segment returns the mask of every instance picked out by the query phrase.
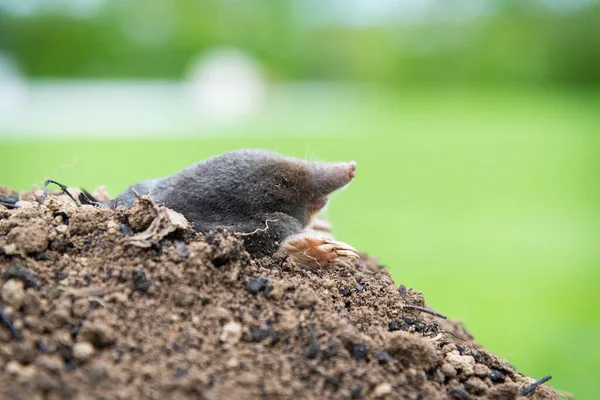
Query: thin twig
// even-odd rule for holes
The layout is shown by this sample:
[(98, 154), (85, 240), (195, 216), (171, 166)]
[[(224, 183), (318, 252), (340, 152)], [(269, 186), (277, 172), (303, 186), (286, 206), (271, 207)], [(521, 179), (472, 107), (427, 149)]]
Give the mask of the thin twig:
[(531, 393), (539, 386), (552, 379), (552, 375), (549, 375), (544, 377), (536, 382), (530, 385), (521, 391), (520, 394), (521, 396), (525, 396)]
[[(135, 190), (133, 186), (131, 186), (130, 189), (132, 193), (133, 193), (137, 200), (141, 200), (141, 197), (139, 193)], [(152, 201), (151, 203), (153, 204)]]
[[(79, 162), (81, 158), (79, 156), (75, 156), (77, 157), (74, 157), (71, 163), (62, 165), (55, 171), (46, 177), (46, 179), (50, 179), (58, 175), (67, 169), (75, 167), (78, 162)], [(36, 181), (33, 186), (38, 186), (38, 184), (42, 181)]]
[(242, 236), (246, 236), (255, 234), (259, 232), (263, 232), (269, 229), (268, 222), (277, 222), (280, 220), (276, 219), (267, 219), (265, 222), (265, 228), (258, 228), (252, 232), (246, 233), (241, 232), (237, 233), (237, 235)]
[(455, 334), (449, 331), (442, 331), (443, 333), (452, 335), (454, 337), (468, 344), (470, 344), (472, 343), (467, 340), (466, 340)]
[(97, 286), (93, 287), (89, 287), (77, 289), (72, 290), (71, 292), (74, 297), (85, 297), (96, 296), (101, 297), (107, 294), (107, 290), (105, 286)]
[(99, 201), (91, 194), (84, 189), (81, 189), (81, 192), (78, 197), (82, 205), (92, 205), (98, 207), (106, 208), (108, 206), (107, 205)]
[(421, 307), (413, 305), (403, 305), (403, 308), (407, 308), (416, 310), (422, 312), (430, 314), (438, 317), (443, 319), (447, 319), (448, 318), (444, 315), (435, 311)]
[(67, 194), (74, 202), (77, 206), (77, 207), (81, 207), (79, 203), (69, 191), (66, 185), (60, 183), (53, 180), (46, 180), (44, 184), (44, 187), (43, 194), (40, 200), (40, 204), (44, 202), (48, 195), (47, 188), (50, 183), (52, 183), (60, 187), (63, 193)]

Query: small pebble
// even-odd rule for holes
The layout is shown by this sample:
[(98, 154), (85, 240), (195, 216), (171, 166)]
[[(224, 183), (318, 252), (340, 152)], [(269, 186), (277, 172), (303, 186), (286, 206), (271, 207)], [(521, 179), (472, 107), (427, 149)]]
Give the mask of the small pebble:
[(392, 386), (388, 383), (380, 383), (374, 388), (373, 392), (373, 396), (377, 398), (382, 397), (391, 393), (393, 389), (392, 390)]
[(93, 345), (88, 342), (77, 342), (73, 347), (73, 355), (75, 359), (81, 362), (84, 362), (90, 359), (93, 355), (95, 350)]
[(224, 343), (230, 344), (234, 344), (239, 342), (242, 336), (242, 327), (239, 323), (233, 322), (229, 322), (223, 326), (221, 335), (220, 336), (220, 341)]
[(10, 279), (6, 281), (2, 287), (2, 298), (6, 303), (12, 305), (15, 309), (19, 309), (23, 303), (25, 295), (24, 285), (23, 282), (15, 279)]

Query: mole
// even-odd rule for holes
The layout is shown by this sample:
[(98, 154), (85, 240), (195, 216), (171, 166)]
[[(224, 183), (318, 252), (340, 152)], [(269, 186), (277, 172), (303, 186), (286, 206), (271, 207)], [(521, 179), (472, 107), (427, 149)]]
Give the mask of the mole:
[(196, 231), (205, 233), (219, 228), (238, 233), (249, 253), (257, 257), (272, 255), (287, 255), (299, 263), (315, 267), (323, 267), (331, 265), (348, 266), (345, 260), (359, 257), (357, 251), (348, 244), (334, 240), (329, 231), (329, 224), (314, 217), (328, 202), (327, 196), (348, 184), (355, 176), (356, 162), (326, 162), (310, 161), (289, 157), (271, 151), (255, 149), (242, 149), (228, 152), (200, 162), (164, 178), (149, 180), (133, 185), (108, 203), (111, 208), (122, 206), (131, 208), (138, 195), (148, 195), (152, 199), (184, 215)]

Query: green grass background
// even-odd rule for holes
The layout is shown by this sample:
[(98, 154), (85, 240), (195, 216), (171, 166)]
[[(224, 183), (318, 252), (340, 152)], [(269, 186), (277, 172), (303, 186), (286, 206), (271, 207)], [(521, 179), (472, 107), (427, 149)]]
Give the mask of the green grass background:
[(406, 90), (400, 94), (374, 91), (341, 107), (319, 99), (296, 104), (270, 104), (263, 117), (225, 129), (207, 128), (195, 137), (178, 138), (176, 129), (160, 139), (109, 139), (94, 142), (83, 138), (24, 140), (16, 136), (0, 142), (0, 183), (20, 190), (40, 185), (47, 176), (72, 186), (91, 188), (105, 184), (112, 196), (141, 179), (166, 175), (211, 155), (242, 147), (267, 148), (303, 158), (327, 160), (357, 160), (357, 179), (344, 191), (334, 197), (327, 212), (337, 237), (380, 259), (392, 272), (396, 282), (424, 291), (430, 306), (454, 319), (462, 320), (480, 342), (533, 378), (553, 374), (552, 386), (576, 394), (578, 399), (593, 399), (598, 395), (592, 372), (600, 373), (600, 299), (599, 238), (600, 94), (582, 91), (518, 90)]

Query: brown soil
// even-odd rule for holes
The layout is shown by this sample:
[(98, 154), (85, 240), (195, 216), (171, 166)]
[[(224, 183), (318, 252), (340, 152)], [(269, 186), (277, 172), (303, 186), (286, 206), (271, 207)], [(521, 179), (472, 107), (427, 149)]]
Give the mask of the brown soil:
[[(525, 397), (519, 393), (535, 381), (520, 374), (510, 365), (473, 342), (473, 337), (458, 323), (411, 309), (407, 305), (426, 307), (422, 292), (395, 286), (389, 272), (367, 256), (353, 263), (352, 269), (308, 269), (284, 259), (252, 259), (234, 235), (222, 231), (203, 236), (194, 232), (180, 215), (142, 200), (131, 210), (108, 210), (87, 206), (78, 207), (64, 195), (53, 194), (40, 206), (31, 192), (21, 195), (21, 209), (0, 208), (0, 398), (101, 399), (163, 398), (240, 399), (318, 398), (445, 399), (559, 399), (555, 390), (541, 385)], [(10, 196), (9, 190), (0, 188), (0, 195)]]

